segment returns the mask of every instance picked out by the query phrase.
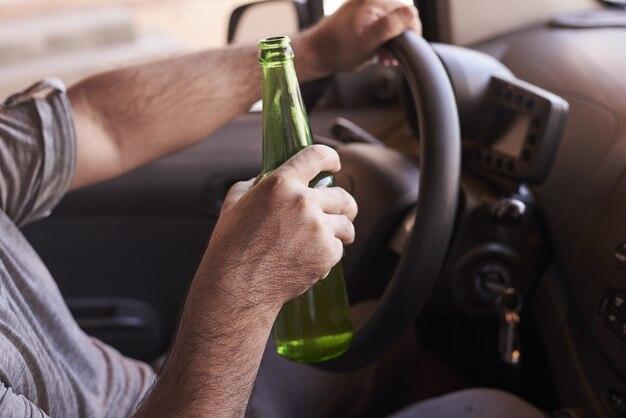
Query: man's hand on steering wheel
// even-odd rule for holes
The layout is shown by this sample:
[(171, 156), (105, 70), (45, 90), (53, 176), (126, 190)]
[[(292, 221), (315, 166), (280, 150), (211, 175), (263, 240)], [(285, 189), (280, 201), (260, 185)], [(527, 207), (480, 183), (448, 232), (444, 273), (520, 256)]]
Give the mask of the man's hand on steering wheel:
[(327, 75), (339, 71), (348, 71), (358, 67), (374, 56), (382, 45), (407, 30), (412, 30), (421, 35), (422, 29), (417, 9), (398, 0), (352, 0), (345, 3), (338, 11), (310, 29), (302, 33), (294, 42), (294, 49), (299, 60), (318, 77)]

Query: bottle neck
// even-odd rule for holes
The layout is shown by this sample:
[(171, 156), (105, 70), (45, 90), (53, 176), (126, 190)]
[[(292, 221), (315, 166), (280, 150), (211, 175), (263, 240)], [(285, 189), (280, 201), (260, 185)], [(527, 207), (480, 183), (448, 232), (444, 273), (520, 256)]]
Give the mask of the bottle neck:
[(287, 56), (277, 62), (261, 62), (263, 77), (262, 92), (263, 114), (263, 122), (262, 175), (271, 172), (296, 153), (307, 146), (312, 144), (312, 135), (308, 119), (301, 95), (294, 64), (293, 56)]

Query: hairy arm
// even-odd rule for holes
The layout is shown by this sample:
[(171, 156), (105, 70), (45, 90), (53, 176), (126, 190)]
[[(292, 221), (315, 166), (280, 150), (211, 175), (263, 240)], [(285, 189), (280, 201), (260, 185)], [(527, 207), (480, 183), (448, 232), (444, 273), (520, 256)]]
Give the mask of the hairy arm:
[[(203, 278), (213, 274), (207, 267), (201, 267), (182, 315), (180, 328), (176, 337), (176, 341), (153, 390), (140, 406), (136, 416), (145, 417), (218, 416), (222, 417), (243, 416), (250, 393), (273, 322), (280, 308), (279, 304), (251, 305), (242, 298), (238, 298), (221, 286), (213, 286), (203, 289)], [(228, 274), (220, 278), (239, 283), (246, 278)], [(192, 294), (203, 294), (203, 300), (193, 300)]]
[[(249, 108), (260, 96), (261, 75), (258, 64), (256, 46), (204, 51), (160, 61), (107, 72), (88, 78), (69, 88), (69, 95), (73, 110), (78, 144), (78, 154), (76, 171), (71, 185), (72, 189), (112, 178), (147, 162), (189, 146), (206, 137)], [(420, 32), (416, 9), (401, 4), (396, 0), (354, 0), (347, 3), (334, 15), (295, 37), (293, 44), (296, 68), (300, 81), (308, 81), (336, 71), (352, 69), (371, 57), (382, 44), (408, 28)]]
[[(85, 79), (68, 90), (73, 109), (78, 141), (77, 169), (71, 187), (76, 188), (114, 177), (145, 163), (191, 145), (210, 134), (250, 107), (260, 96), (261, 75), (258, 66), (257, 49), (253, 47), (239, 47), (206, 51), (108, 72)], [(297, 71), (304, 81), (325, 75), (316, 65), (312, 65), (310, 38), (306, 33), (294, 40), (294, 48), (299, 57)]]
[(353, 221), (357, 212), (356, 201), (341, 188), (309, 188), (307, 183), (321, 171), (337, 172), (340, 168), (339, 157), (335, 151), (325, 146), (315, 145), (301, 151), (251, 189), (252, 181), (235, 184), (227, 196), (222, 212), (189, 292), (173, 348), (153, 389), (139, 407), (136, 417), (154, 417), (213, 416), (220, 417), (243, 416), (253, 384), (272, 325), (283, 303), (299, 295), (324, 276), (342, 257), (344, 244), (352, 244), (354, 237)]

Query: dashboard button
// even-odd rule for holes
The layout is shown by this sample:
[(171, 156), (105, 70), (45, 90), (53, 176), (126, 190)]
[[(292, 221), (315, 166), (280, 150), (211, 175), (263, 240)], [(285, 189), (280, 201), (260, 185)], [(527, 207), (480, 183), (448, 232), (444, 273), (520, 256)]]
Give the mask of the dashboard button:
[(616, 265), (621, 268), (626, 266), (626, 240), (622, 240), (617, 246), (614, 252), (613, 258)]
[(600, 304), (599, 313), (606, 326), (621, 339), (626, 340), (626, 293), (616, 289), (608, 289)]

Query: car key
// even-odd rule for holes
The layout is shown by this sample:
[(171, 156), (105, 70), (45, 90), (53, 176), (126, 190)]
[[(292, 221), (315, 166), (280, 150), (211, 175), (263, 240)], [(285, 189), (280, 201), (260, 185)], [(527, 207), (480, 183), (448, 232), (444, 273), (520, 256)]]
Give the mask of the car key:
[(520, 294), (513, 288), (506, 288), (495, 298), (495, 306), (500, 320), (499, 343), (499, 351), (505, 364), (515, 366), (520, 363), (521, 354), (519, 328), (520, 322), (520, 313), (522, 305), (522, 299)]

